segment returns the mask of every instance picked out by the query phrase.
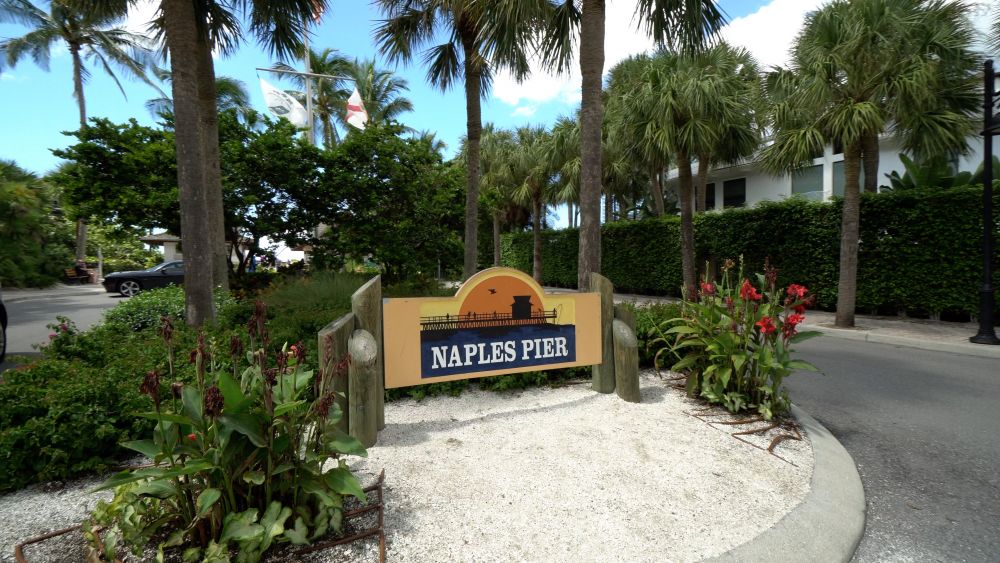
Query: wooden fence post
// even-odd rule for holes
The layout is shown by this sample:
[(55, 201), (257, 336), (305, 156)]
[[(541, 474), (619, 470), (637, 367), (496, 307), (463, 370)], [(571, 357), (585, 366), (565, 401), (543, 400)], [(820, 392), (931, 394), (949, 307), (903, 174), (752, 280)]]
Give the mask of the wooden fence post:
[(355, 324), (357, 329), (362, 329), (370, 333), (375, 340), (377, 346), (376, 355), (376, 367), (377, 391), (375, 399), (376, 418), (378, 431), (385, 427), (384, 414), (384, 396), (385, 390), (384, 381), (383, 342), (382, 311), (382, 301), (380, 276), (376, 276), (352, 294), (352, 311), (355, 317)]
[(358, 329), (353, 332), (348, 344), (348, 351), (351, 357), (348, 371), (349, 375), (348, 392), (349, 404), (348, 409), (350, 434), (356, 438), (367, 448), (376, 444), (378, 431), (376, 401), (378, 393), (377, 374), (377, 365), (378, 347), (374, 336), (365, 330)]
[(316, 372), (315, 377), (329, 377), (332, 382), (332, 390), (338, 393), (336, 401), (342, 412), (342, 417), (337, 427), (345, 433), (350, 434), (348, 402), (347, 396), (349, 391), (348, 380), (348, 372), (334, 373), (336, 368), (348, 354), (348, 342), (354, 330), (355, 320), (353, 313), (349, 313), (339, 318), (322, 329), (318, 334), (318, 346), (319, 368)]
[(638, 357), (637, 340), (633, 329), (624, 321), (616, 318), (613, 322), (614, 344), (614, 359), (615, 367), (616, 391), (619, 397), (628, 402), (640, 402), (641, 397), (638, 373)]
[(592, 385), (594, 390), (601, 393), (610, 393), (614, 391), (615, 383), (614, 345), (612, 331), (612, 323), (614, 318), (613, 287), (611, 281), (597, 273), (590, 273), (590, 290), (601, 294), (601, 319), (602, 363), (592, 367)]

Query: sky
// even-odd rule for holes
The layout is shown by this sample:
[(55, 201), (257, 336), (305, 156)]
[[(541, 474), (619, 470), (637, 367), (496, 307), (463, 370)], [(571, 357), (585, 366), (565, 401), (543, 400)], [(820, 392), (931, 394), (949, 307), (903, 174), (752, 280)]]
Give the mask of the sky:
[[(72, 138), (61, 133), (78, 127), (78, 111), (72, 95), (71, 58), (63, 45), (53, 51), (48, 72), (27, 58), (14, 68), (0, 65), (0, 159), (12, 159), (26, 169), (42, 174), (52, 169), (60, 162), (49, 150), (68, 146)], [(364, 0), (329, 0), (330, 8), (312, 31), (311, 46), (315, 49), (331, 47), (350, 57), (377, 58), (381, 67), (395, 70), (408, 84), (414, 111), (403, 115), (400, 121), (418, 131), (431, 130), (448, 145), (447, 155), (453, 155), (465, 130), (464, 91), (459, 87), (443, 93), (426, 83), (426, 70), (418, 62), (398, 67), (379, 59), (371, 35), (381, 16), (377, 7)], [(729, 22), (722, 33), (723, 38), (752, 52), (763, 67), (786, 64), (789, 47), (802, 26), (806, 14), (822, 5), (824, 0), (719, 0)], [(483, 123), (492, 122), (500, 127), (553, 123), (560, 115), (571, 115), (581, 100), (579, 70), (559, 76), (537, 71), (521, 85), (508, 76), (497, 76), (488, 98), (482, 104)], [(95, 68), (84, 88), (88, 115), (122, 122), (132, 118), (147, 126), (156, 123), (143, 104), (149, 99), (160, 96), (153, 88), (141, 82), (122, 79), (126, 97), (102, 70)], [(605, 71), (629, 55), (647, 51), (653, 46), (650, 40), (636, 28), (633, 16), (636, 0), (608, 0), (606, 23)], [(276, 60), (251, 39), (234, 56), (216, 59), (216, 73), (245, 81), (255, 107), (264, 110), (258, 76), (282, 85), (275, 75), (256, 71), (255, 67), (270, 67)], [(140, 0), (127, 22), (131, 30), (142, 31), (154, 12), (154, 1)], [(975, 19), (985, 22), (990, 9), (987, 0), (969, 3)], [(18, 25), (0, 23), (0, 38), (21, 36), (28, 30)]]

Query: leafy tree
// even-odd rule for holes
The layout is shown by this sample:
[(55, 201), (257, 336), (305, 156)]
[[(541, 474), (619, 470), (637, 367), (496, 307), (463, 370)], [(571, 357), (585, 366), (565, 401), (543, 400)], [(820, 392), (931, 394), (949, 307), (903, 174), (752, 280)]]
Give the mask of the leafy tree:
[(316, 261), (329, 266), (339, 266), (348, 258), (369, 259), (379, 264), (388, 280), (399, 280), (409, 276), (435, 273), (439, 262), (446, 267), (459, 263), (462, 196), (461, 167), (445, 165), (438, 154), (425, 143), (401, 136), (405, 131), (400, 125), (391, 124), (374, 124), (363, 131), (355, 131), (329, 153), (324, 165), (324, 173), (317, 190), (305, 185), (306, 193), (293, 194), (299, 205), (291, 215), (303, 214), (302, 223), (323, 223), (331, 226), (321, 240), (313, 240)]
[[(235, 110), (241, 119), (253, 124), (259, 115), (252, 107), (248, 90), (244, 82), (234, 78), (220, 75), (215, 81), (216, 98), (218, 111)], [(146, 109), (155, 117), (161, 117), (173, 122), (173, 102), (171, 98), (166, 96), (162, 96), (146, 101)], [(170, 71), (161, 71), (157, 74), (163, 80), (170, 81)]]
[(837, 0), (808, 15), (805, 26), (794, 47), (791, 69), (777, 71), (767, 82), (774, 109), (774, 142), (763, 152), (763, 164), (777, 173), (804, 165), (829, 142), (844, 146), (845, 189), (842, 219), (836, 325), (843, 327), (854, 326), (857, 283), (860, 206), (860, 172), (863, 158), (877, 156), (878, 136), (888, 130), (898, 137), (905, 151), (919, 157), (938, 157), (966, 150), (967, 138), (974, 131), (971, 116), (977, 107), (976, 82), (977, 58), (971, 51), (972, 28), (961, 3), (948, 3), (926, 0)]
[[(66, 0), (51, 0), (48, 12), (26, 0), (1, 0), (0, 5), (0, 23), (16, 23), (32, 28), (25, 36), (0, 40), (0, 71), (5, 63), (13, 68), (22, 58), (29, 57), (47, 72), (53, 46), (63, 42), (68, 49), (72, 60), (74, 93), (78, 106), (80, 128), (86, 127), (87, 117), (83, 86), (90, 74), (84, 63), (85, 59), (93, 61), (113, 79), (125, 97), (125, 92), (114, 71), (113, 66), (125, 75), (139, 78), (148, 83), (144, 69), (149, 54), (144, 37), (131, 33), (118, 25), (122, 18), (117, 15), (104, 15), (83, 9)], [(77, 222), (76, 259), (84, 259), (86, 244), (86, 225), (80, 217)]]
[(51, 285), (61, 277), (63, 269), (72, 264), (72, 239), (69, 226), (51, 216), (53, 197), (50, 189), (33, 175), (9, 160), (0, 160), (0, 241), (0, 282), (5, 285), (17, 287), (25, 286), (34, 287)]
[[(582, 0), (561, 0), (548, 18), (542, 50), (551, 66), (567, 70), (571, 64), (575, 33), (579, 30), (579, 62), (582, 78), (581, 89), (582, 93), (580, 127), (581, 164), (580, 210), (581, 216), (578, 273), (578, 286), (581, 290), (589, 288), (589, 274), (601, 271), (600, 210), (602, 167), (602, 93), (604, 58), (605, 0)], [(702, 47), (724, 23), (724, 18), (713, 0), (639, 0), (635, 17), (657, 43), (693, 52)]]
[[(547, 1), (518, 2), (510, 0), (483, 2), (472, 0), (377, 0), (385, 18), (375, 31), (376, 41), (382, 54), (394, 61), (411, 62), (417, 50), (427, 47), (422, 56), (428, 68), (427, 79), (433, 85), (447, 91), (459, 78), (464, 81), (467, 125), (465, 229), (463, 278), (467, 278), (476, 272), (478, 259), (478, 207), (480, 182), (481, 98), (488, 92), (494, 72), (503, 69), (510, 70), (517, 79), (521, 79), (529, 73), (528, 54), (534, 44), (534, 29), (550, 7)], [(443, 39), (442, 43), (434, 45), (437, 39)]]
[(550, 136), (541, 126), (524, 126), (516, 129), (514, 133), (514, 150), (510, 156), (511, 161), (510, 165), (514, 188), (513, 195), (514, 200), (531, 206), (531, 215), (533, 238), (533, 278), (540, 283), (542, 279), (542, 244), (541, 233), (548, 203), (552, 196), (552, 173), (547, 152), (549, 148)]

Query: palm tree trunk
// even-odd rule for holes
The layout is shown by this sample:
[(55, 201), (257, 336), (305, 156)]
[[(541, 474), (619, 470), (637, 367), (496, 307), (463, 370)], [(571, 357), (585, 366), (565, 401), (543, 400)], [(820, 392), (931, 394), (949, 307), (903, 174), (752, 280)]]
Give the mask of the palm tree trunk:
[(182, 234), (186, 266), (185, 271), (186, 323), (191, 326), (199, 326), (214, 319), (212, 253), (210, 227), (205, 202), (204, 190), (206, 182), (202, 151), (204, 146), (199, 107), (198, 71), (190, 61), (199, 61), (201, 56), (198, 46), (199, 34), (193, 3), (188, 0), (162, 0), (161, 7), (164, 18), (164, 28), (172, 74), (172, 95), (174, 103), (176, 151)]
[(608, 193), (604, 195), (604, 211), (605, 223), (609, 223), (613, 221), (614, 209), (614, 203), (612, 194)]
[(657, 217), (663, 216), (665, 212), (665, 204), (661, 180), (655, 165), (650, 168), (650, 178), (652, 199), (653, 201), (654, 212)]
[(203, 147), (203, 163), (205, 167), (205, 183), (203, 192), (205, 199), (210, 232), (210, 242), (212, 253), (212, 264), (213, 286), (228, 290), (228, 258), (226, 250), (225, 217), (222, 192), (218, 134), (218, 102), (211, 44), (208, 39), (208, 31), (200, 26), (198, 48), (200, 56), (197, 72), (200, 117)]
[(501, 266), (501, 228), (499, 211), (494, 210), (492, 214), (493, 246), (493, 266)]
[[(78, 105), (80, 128), (85, 128), (87, 119), (82, 76), (82, 61), (80, 55), (80, 45), (70, 44), (70, 49), (73, 67), (74, 95)], [(75, 257), (76, 261), (85, 260), (86, 254), (86, 222), (81, 218), (76, 221), (75, 242)]]
[(692, 187), (693, 182), (690, 158), (686, 152), (680, 151), (678, 155), (678, 181), (680, 189), (681, 229), (682, 276), (684, 297), (688, 299), (695, 299), (696, 277), (694, 246)]
[(845, 147), (844, 172), (845, 178), (842, 219), (839, 274), (837, 306), (835, 321), (835, 326), (849, 328), (855, 325), (855, 312), (857, 280), (860, 214), (860, 186), (859, 177), (862, 151), (859, 141)]
[(864, 191), (870, 193), (875, 193), (878, 189), (879, 147), (877, 134), (864, 136), (862, 139), (862, 158), (864, 173)]
[(533, 277), (540, 285), (542, 281), (542, 250), (541, 229), (543, 217), (542, 216), (542, 200), (540, 188), (536, 188), (532, 194), (533, 216)]
[(600, 200), (601, 194), (602, 162), (601, 142), (602, 134), (602, 82), (604, 61), (605, 9), (605, 0), (583, 0), (582, 6), (580, 48), (581, 87), (582, 93), (580, 120), (581, 178), (579, 201), (581, 217), (580, 224), (578, 264), (578, 287), (581, 292), (589, 290), (590, 274), (601, 272)]
[(704, 154), (698, 157), (699, 162), (697, 176), (697, 189), (696, 212), (702, 212), (706, 211), (707, 203), (707, 195), (706, 188), (709, 169), (708, 163), (710, 158), (708, 155)]
[(462, 37), (464, 53), (464, 72), (467, 118), (467, 186), (465, 216), (463, 279), (467, 279), (477, 272), (478, 266), (478, 206), (480, 175), (481, 105), (481, 70), (476, 62), (477, 56), (474, 34), (466, 30)]

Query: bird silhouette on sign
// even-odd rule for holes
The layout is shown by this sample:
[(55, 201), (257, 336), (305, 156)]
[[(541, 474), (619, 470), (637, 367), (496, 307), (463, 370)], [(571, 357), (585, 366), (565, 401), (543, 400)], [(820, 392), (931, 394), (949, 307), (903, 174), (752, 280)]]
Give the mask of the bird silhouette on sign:
[(497, 292), (497, 290), (493, 288), (490, 288), (489, 290), (490, 294), (496, 294)]

